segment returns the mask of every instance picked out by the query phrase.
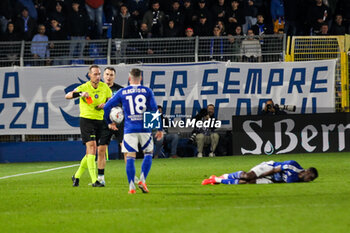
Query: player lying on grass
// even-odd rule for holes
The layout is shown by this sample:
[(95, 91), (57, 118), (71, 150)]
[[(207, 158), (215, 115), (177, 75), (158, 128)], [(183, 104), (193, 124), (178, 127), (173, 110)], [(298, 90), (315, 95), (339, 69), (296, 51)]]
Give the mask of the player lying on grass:
[(214, 184), (258, 184), (281, 183), (308, 182), (312, 181), (318, 177), (318, 173), (316, 168), (312, 167), (305, 170), (294, 160), (288, 160), (290, 161), (277, 162), (273, 161), (263, 162), (259, 164), (252, 168), (249, 172), (239, 171), (232, 173), (228, 174), (224, 174), (219, 177), (213, 175), (208, 179), (203, 180), (201, 185)]

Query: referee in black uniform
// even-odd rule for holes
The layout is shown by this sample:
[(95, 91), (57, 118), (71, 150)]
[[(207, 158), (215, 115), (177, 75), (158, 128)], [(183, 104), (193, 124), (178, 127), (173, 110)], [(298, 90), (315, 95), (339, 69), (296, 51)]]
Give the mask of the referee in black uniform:
[[(104, 171), (106, 163), (106, 152), (108, 145), (108, 144), (104, 145), (100, 145), (98, 148), (98, 181), (103, 184), (105, 184), (104, 175)], [(114, 82), (114, 81), (116, 77), (116, 72), (114, 68), (112, 67), (107, 67), (104, 69), (103, 78), (104, 82), (109, 86), (112, 91), (112, 96), (120, 89), (124, 88), (123, 87), (115, 83)], [(114, 135), (121, 146), (123, 138), (124, 121), (116, 127), (118, 127), (117, 131), (110, 130), (110, 135), (109, 142), (113, 135)]]

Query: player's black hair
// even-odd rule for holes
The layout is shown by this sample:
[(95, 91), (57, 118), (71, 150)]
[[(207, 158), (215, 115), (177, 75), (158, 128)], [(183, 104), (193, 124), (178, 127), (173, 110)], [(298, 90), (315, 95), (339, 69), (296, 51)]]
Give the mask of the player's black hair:
[(132, 68), (134, 69), (131, 69), (130, 74), (131, 75), (136, 78), (139, 77), (141, 77), (141, 70), (136, 68)]
[(318, 172), (316, 168), (314, 167), (310, 167), (309, 170), (314, 174), (314, 178), (315, 180), (318, 176)]
[(163, 110), (163, 107), (161, 105), (157, 105), (158, 110), (159, 108)]
[(107, 67), (103, 70), (106, 71), (104, 70), (109, 70), (114, 71), (115, 74), (116, 72), (116, 70), (112, 67)]

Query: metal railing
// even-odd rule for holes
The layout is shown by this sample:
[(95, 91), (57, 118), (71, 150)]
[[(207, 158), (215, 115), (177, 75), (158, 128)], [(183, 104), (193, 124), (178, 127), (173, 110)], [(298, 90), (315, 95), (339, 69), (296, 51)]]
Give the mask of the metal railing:
[[(248, 38), (240, 36), (234, 37), (198, 37), (188, 38), (184, 37), (176, 38), (129, 39), (110, 39), (102, 40), (64, 41), (30, 42), (21, 41), (15, 42), (0, 42), (0, 67), (17, 66), (36, 66), (59, 65), (82, 64), (106, 64), (110, 65), (122, 63), (130, 64), (141, 63), (182, 63), (187, 62), (210, 61), (214, 60), (221, 61), (264, 62), (283, 61), (285, 48), (285, 35), (265, 35), (261, 37), (257, 36), (253, 39), (259, 42), (249, 48), (250, 52), (258, 52), (255, 50), (261, 50), (255, 59), (249, 59), (245, 58), (246, 50), (242, 49), (244, 42)], [(41, 56), (37, 56), (32, 53), (39, 50)]]
[(287, 40), (291, 42), (290, 51), (287, 51), (288, 55), (286, 60), (291, 61), (312, 61), (316, 60), (337, 59), (335, 75), (335, 103), (337, 112), (349, 111), (349, 73), (347, 67), (348, 63), (345, 49), (344, 36), (295, 36)]

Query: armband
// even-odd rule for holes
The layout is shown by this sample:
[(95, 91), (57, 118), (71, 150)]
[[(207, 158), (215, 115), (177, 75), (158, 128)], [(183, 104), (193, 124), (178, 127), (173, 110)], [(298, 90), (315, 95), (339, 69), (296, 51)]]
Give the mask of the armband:
[(73, 98), (75, 98), (80, 97), (82, 94), (82, 92), (73, 92), (73, 96), (72, 94)]

